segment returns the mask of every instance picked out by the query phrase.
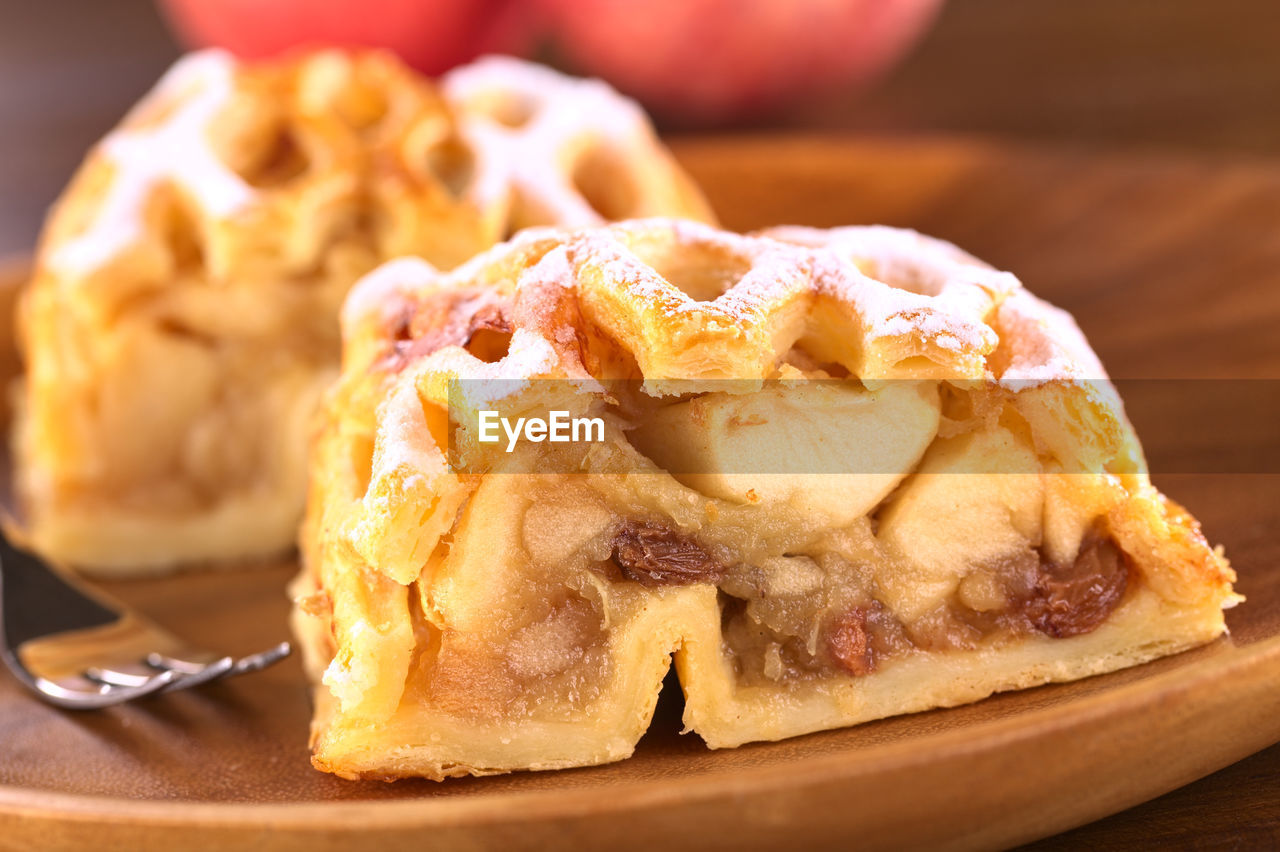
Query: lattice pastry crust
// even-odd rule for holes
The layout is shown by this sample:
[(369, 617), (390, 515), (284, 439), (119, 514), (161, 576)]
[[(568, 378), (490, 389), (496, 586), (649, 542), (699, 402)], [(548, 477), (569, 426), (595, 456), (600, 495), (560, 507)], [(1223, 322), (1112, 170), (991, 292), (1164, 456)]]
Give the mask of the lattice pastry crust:
[(15, 450), (21, 503), (36, 545), (51, 557), (102, 572), (157, 570), (188, 562), (235, 560), (286, 550), (294, 540), (304, 498), (307, 421), (339, 358), (338, 309), (353, 281), (389, 258), (411, 253), (448, 269), (528, 224), (598, 224), (606, 217), (662, 214), (708, 220), (709, 209), (654, 136), (641, 110), (600, 83), (575, 80), (516, 60), (490, 59), (459, 69), (434, 86), (382, 53), (318, 52), (276, 64), (244, 65), (212, 50), (183, 58), (89, 157), (49, 219), (22, 314), (22, 341), (28, 371)]
[[(889, 228), (784, 229), (743, 237), (688, 223), (647, 219), (608, 227), (530, 231), (445, 275), (413, 259), (388, 264), (357, 285), (344, 309), (344, 372), (325, 406), (314, 458), (294, 621), (315, 683), (314, 764), (346, 777), (449, 776), (596, 764), (626, 758), (647, 726), (672, 656), (686, 697), (685, 725), (719, 748), (980, 699), (993, 692), (1102, 673), (1206, 642), (1222, 633), (1234, 575), (1188, 515), (1154, 490), (1116, 392), (1070, 317), (949, 244)], [(495, 405), (511, 416), (561, 409), (604, 421), (602, 441), (516, 443), (512, 453), (479, 440), (471, 415)]]

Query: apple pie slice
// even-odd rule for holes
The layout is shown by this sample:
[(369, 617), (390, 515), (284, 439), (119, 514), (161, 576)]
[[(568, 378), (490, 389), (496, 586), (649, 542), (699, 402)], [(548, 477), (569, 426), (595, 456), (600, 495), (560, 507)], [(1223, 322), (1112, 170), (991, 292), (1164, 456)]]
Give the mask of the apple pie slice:
[(486, 59), (431, 84), (384, 54), (326, 51), (275, 64), (241, 65), (218, 51), (183, 58), (90, 156), (50, 217), (23, 310), (21, 336), (27, 371), (15, 446), (19, 500), (34, 543), (47, 556), (98, 572), (120, 573), (266, 555), (292, 547), (304, 500), (307, 425), (320, 391), (336, 374), (339, 357), (338, 310), (354, 280), (389, 258), (411, 253), (448, 269), (528, 224), (592, 225), (617, 216), (673, 215), (707, 220), (709, 208), (657, 140), (641, 110), (599, 82), (576, 80), (517, 60)]
[(343, 311), (343, 375), (325, 404), (313, 458), (294, 621), (315, 686), (314, 765), (348, 778), (440, 777), (598, 764), (627, 757), (646, 728), (672, 658), (685, 694), (685, 724), (713, 747), (729, 747), (979, 699), (994, 692), (1107, 672), (1207, 642), (1224, 632), (1223, 608), (1236, 602), (1228, 562), (1206, 543), (1194, 520), (1153, 488), (1117, 395), (1071, 318), (1024, 291), (1018, 281), (939, 241), (888, 228), (783, 229), (747, 238), (672, 220), (639, 220), (601, 228), (531, 230), (446, 274), (411, 259), (383, 266), (354, 289)]

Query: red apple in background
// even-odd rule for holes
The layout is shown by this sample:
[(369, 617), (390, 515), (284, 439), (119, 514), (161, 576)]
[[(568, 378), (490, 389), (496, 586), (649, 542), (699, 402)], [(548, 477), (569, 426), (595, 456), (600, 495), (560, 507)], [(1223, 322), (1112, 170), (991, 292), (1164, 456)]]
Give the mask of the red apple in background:
[(163, 0), (162, 6), (182, 39), (195, 46), (221, 46), (244, 58), (266, 58), (300, 45), (380, 46), (394, 51), (411, 65), (428, 74), (436, 74), (488, 52), (521, 52), (529, 42), (529, 28), (523, 18), (528, 5), (517, 0)]
[(490, 51), (525, 55), (542, 38), (547, 37), (572, 70), (604, 78), (663, 117), (700, 125), (762, 116), (830, 89), (863, 87), (889, 68), (927, 27), (942, 0), (160, 0), (178, 32), (193, 46), (218, 45), (246, 58), (263, 58), (303, 45), (357, 45), (389, 48), (419, 70), (434, 75)]
[(824, 90), (865, 85), (885, 71), (928, 26), (942, 0), (538, 0), (558, 49), (578, 71), (602, 77), (661, 114), (698, 125), (758, 116)]

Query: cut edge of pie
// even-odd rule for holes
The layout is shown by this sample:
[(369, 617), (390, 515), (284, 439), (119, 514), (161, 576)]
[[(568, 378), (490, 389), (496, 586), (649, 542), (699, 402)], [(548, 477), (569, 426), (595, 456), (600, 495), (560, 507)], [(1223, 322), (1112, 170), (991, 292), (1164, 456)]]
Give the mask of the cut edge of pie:
[[(647, 727), (672, 658), (685, 694), (684, 724), (713, 747), (729, 747), (974, 701), (995, 692), (1104, 673), (1200, 645), (1224, 633), (1234, 574), (1186, 512), (1154, 490), (1116, 392), (1071, 318), (947, 243), (888, 228), (780, 229), (747, 238), (688, 223), (649, 219), (594, 229), (532, 231), (444, 276), (410, 260), (384, 267), (356, 288), (344, 311), (344, 373), (326, 403), (315, 449), (293, 620), (315, 691), (314, 765), (347, 778), (443, 777), (598, 764), (626, 758)], [(510, 456), (486, 455), (450, 418), (458, 381), (577, 382), (581, 392), (555, 401), (606, 417), (607, 439), (588, 450), (525, 443)], [(910, 459), (898, 472), (824, 480), (764, 477), (716, 468), (718, 447), (734, 447), (722, 425), (783, 423), (802, 454), (832, 439), (852, 448), (895, 434), (883, 451)], [(835, 384), (831, 399), (842, 428), (810, 439), (787, 395), (814, 378)], [(725, 382), (759, 383), (756, 393), (725, 393)], [(515, 399), (512, 411), (535, 410), (547, 400)], [(691, 445), (703, 446), (700, 469), (687, 465)]]

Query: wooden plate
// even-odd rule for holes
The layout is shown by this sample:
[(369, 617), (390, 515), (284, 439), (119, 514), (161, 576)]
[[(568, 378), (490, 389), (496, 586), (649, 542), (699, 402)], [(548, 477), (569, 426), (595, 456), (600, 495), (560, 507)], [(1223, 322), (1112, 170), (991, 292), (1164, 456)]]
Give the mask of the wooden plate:
[[(994, 697), (978, 704), (733, 750), (709, 752), (695, 736), (679, 736), (679, 703), (667, 689), (652, 728), (630, 760), (609, 767), (434, 783), (350, 783), (311, 770), (306, 749), (308, 706), (297, 660), (252, 677), (103, 712), (72, 714), (46, 707), (0, 676), (0, 847), (76, 843), (146, 849), (246, 847), (316, 851), (360, 841), (379, 848), (536, 848), (573, 843), (600, 848), (841, 844), (866, 849), (908, 846), (965, 848), (1009, 845), (1063, 830), (1161, 794), (1280, 740), (1280, 475), (1235, 473), (1217, 464), (1214, 445), (1190, 445), (1180, 457), (1194, 473), (1157, 473), (1156, 482), (1200, 517), (1212, 539), (1226, 544), (1250, 601), (1229, 613), (1230, 640), (1114, 675)], [(1256, 379), (1264, 392), (1280, 371), (1280, 172), (1267, 166), (1033, 151), (953, 141), (877, 142), (785, 138), (746, 140), (685, 140), (676, 151), (706, 189), (729, 227), (748, 228), (783, 222), (829, 225), (878, 221), (932, 231), (1021, 276), (1033, 290), (1074, 312), (1116, 376)], [(116, 582), (107, 588), (192, 640), (233, 653), (251, 651), (286, 636), (284, 586), (295, 566), (277, 565), (161, 581)], [(1178, 445), (1178, 422), (1134, 413), (1149, 445)]]

